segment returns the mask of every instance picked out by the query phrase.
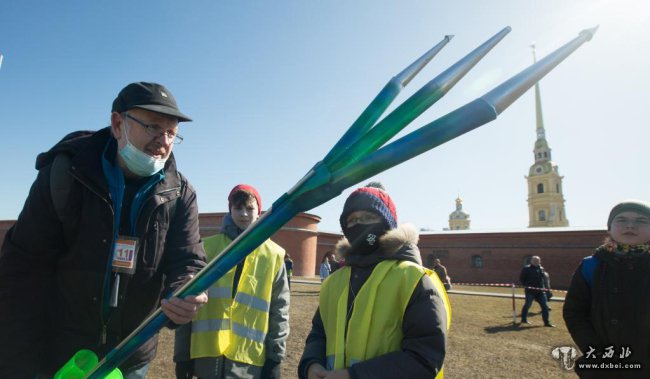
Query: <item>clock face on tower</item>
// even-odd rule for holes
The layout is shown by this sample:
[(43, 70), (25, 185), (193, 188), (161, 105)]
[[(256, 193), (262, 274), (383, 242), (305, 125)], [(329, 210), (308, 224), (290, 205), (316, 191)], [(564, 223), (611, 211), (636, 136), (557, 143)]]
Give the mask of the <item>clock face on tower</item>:
[(542, 173), (543, 171), (543, 170), (542, 166), (535, 166), (534, 168), (534, 172), (538, 174)]

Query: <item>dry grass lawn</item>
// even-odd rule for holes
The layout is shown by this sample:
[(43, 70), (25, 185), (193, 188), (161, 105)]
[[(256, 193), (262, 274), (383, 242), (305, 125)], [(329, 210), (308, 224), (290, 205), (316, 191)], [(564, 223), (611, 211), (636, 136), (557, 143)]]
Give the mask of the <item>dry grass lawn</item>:
[[(577, 378), (575, 374), (561, 369), (558, 362), (552, 359), (550, 353), (553, 347), (573, 344), (561, 317), (561, 303), (552, 302), (551, 319), (557, 328), (543, 328), (538, 304), (534, 304), (529, 319), (534, 325), (522, 327), (512, 325), (512, 300), (507, 298), (453, 294), (449, 296), (452, 304), (453, 319), (449, 337), (448, 352), (445, 364), (446, 378), (525, 378), (529, 379), (568, 378)], [(282, 366), (283, 378), (297, 378), (296, 370), (306, 336), (310, 329), (312, 316), (317, 306), (320, 285), (292, 283), (291, 332), (288, 343), (287, 357)], [(148, 378), (174, 378), (174, 366), (172, 361), (173, 333), (165, 329), (161, 334), (158, 354), (149, 371)], [(517, 299), (516, 308), (519, 312), (524, 300)]]

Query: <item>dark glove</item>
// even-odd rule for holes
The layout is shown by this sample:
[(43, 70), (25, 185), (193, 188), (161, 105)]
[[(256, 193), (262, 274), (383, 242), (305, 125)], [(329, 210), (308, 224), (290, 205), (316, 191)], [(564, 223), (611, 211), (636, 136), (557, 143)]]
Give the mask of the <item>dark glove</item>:
[(263, 368), (262, 367), (261, 379), (280, 379), (281, 377), (280, 362), (275, 361), (270, 359), (266, 359)]
[(185, 361), (177, 362), (175, 368), (176, 378), (179, 379), (193, 379), (194, 363), (191, 359), (190, 361)]

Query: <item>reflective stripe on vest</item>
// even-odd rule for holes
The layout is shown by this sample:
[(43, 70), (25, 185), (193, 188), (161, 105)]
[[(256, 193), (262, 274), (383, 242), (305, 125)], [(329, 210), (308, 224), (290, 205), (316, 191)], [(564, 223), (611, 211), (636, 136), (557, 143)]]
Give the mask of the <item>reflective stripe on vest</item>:
[[(416, 264), (404, 261), (383, 261), (376, 266), (371, 275), (361, 288), (354, 301), (354, 307), (348, 323), (347, 336), (345, 330), (348, 307), (348, 295), (351, 270), (348, 266), (338, 270), (323, 283), (320, 299), (320, 312), (326, 336), (326, 365), (328, 370), (346, 368), (356, 363), (399, 350), (403, 339), (402, 326), (404, 313), (413, 292), (418, 283), (425, 274), (433, 280), (435, 287), (441, 295), (447, 311), (447, 320), (450, 321), (451, 312), (444, 287), (435, 273)], [(442, 372), (435, 377), (443, 378)]]
[(270, 308), (270, 302), (244, 293), (238, 292), (235, 297), (235, 301), (241, 304), (245, 305), (263, 312), (268, 312)]
[(213, 286), (208, 289), (208, 297), (211, 298), (231, 298), (232, 296), (232, 288), (230, 287), (217, 287)]
[[(283, 263), (284, 249), (270, 240), (267, 241), (251, 253), (245, 260), (235, 297), (232, 299), (232, 289), (236, 267), (232, 269), (216, 282), (208, 291), (208, 303), (200, 309), (192, 325), (191, 347), (190, 354), (191, 358), (224, 356), (233, 361), (259, 366), (263, 366), (266, 357), (265, 346), (273, 281)], [(204, 247), (210, 260), (219, 254), (232, 241), (224, 235), (220, 234), (204, 239)]]
[(224, 319), (210, 319), (206, 320), (194, 320), (192, 323), (192, 333), (197, 333), (213, 331), (226, 330), (230, 329), (230, 320)]

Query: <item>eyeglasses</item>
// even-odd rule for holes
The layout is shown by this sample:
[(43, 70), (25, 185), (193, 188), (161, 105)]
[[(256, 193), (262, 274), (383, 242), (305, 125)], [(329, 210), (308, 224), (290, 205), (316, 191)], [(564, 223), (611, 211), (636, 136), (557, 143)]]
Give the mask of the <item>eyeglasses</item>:
[(163, 137), (167, 140), (172, 140), (172, 144), (181, 144), (184, 138), (179, 134), (172, 130), (162, 131), (158, 126), (152, 125), (147, 124), (131, 115), (125, 112), (126, 117), (134, 121), (138, 124), (143, 127), (146, 133), (150, 136), (156, 138)]
[(626, 226), (630, 225), (634, 227), (639, 227), (646, 226), (650, 225), (650, 219), (643, 217), (631, 219), (624, 217), (618, 217), (613, 220), (614, 224), (618, 226)]
[(379, 216), (378, 216), (374, 214), (371, 213), (367, 214), (363, 214), (358, 216), (354, 216), (348, 217), (346, 221), (348, 227), (358, 224), (369, 224), (376, 223), (381, 220)]

